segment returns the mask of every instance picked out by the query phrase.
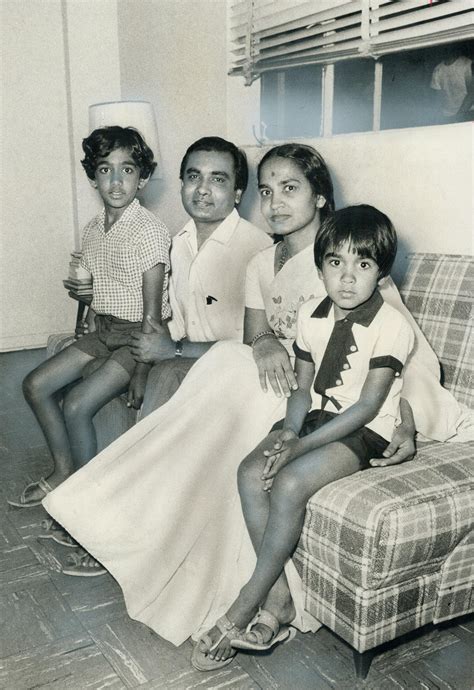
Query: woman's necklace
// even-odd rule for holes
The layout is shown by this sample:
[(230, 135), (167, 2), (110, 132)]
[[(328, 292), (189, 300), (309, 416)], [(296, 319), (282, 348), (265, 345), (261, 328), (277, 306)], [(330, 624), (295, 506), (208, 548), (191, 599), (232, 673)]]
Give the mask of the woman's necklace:
[(282, 241), (280, 246), (281, 246), (278, 264), (278, 271), (280, 271), (288, 259), (289, 258), (288, 254), (288, 250), (285, 243)]

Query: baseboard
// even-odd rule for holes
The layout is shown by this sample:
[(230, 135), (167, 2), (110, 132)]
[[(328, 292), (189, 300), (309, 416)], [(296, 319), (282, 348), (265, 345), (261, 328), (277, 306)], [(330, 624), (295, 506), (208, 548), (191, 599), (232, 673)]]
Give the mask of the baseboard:
[[(0, 336), (0, 352), (8, 352), (29, 349), (37, 349), (46, 347), (48, 337), (51, 335), (51, 331), (46, 333), (39, 333), (8, 336)], [(71, 333), (71, 329), (63, 332), (59, 332), (58, 335), (67, 335)]]

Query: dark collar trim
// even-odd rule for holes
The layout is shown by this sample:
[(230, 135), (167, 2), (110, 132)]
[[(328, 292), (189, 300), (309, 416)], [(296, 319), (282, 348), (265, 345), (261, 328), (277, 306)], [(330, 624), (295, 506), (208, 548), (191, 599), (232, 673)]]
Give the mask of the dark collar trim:
[[(384, 301), (377, 288), (371, 297), (364, 303), (348, 313), (344, 320), (359, 324), (365, 327), (369, 326), (382, 306)], [(332, 305), (332, 300), (327, 296), (316, 308), (311, 315), (311, 318), (327, 318)]]

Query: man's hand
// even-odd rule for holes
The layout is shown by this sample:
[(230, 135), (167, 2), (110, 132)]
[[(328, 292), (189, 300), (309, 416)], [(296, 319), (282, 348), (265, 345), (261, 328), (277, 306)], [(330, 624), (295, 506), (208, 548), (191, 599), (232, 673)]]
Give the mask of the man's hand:
[(286, 350), (276, 337), (271, 336), (259, 338), (253, 347), (253, 354), (258, 370), (261, 387), (264, 392), (268, 391), (267, 379), (278, 398), (282, 395), (289, 397), (292, 390), (296, 390), (298, 386), (289, 356)]
[(382, 467), (399, 464), (412, 459), (416, 453), (416, 448), (414, 440), (414, 435), (410, 428), (406, 428), (403, 424), (395, 429), (392, 440), (383, 453), (383, 459), (370, 459), (370, 465), (374, 467)]
[(175, 344), (171, 338), (167, 329), (151, 317), (147, 317), (148, 322), (154, 331), (148, 334), (138, 331), (131, 334), (128, 343), (131, 349), (131, 353), (136, 361), (144, 363), (151, 364), (167, 359), (172, 359), (175, 355)]

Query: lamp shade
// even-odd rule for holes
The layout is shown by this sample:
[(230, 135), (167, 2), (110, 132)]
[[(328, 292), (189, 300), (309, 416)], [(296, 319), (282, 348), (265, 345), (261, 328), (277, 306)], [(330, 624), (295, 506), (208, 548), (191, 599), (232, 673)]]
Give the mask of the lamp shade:
[[(154, 154), (154, 159), (158, 162), (157, 171), (160, 167), (160, 156), (158, 134), (153, 106), (151, 103), (143, 101), (115, 101), (94, 104), (89, 107), (89, 126), (90, 132), (98, 128), (114, 125), (125, 127), (133, 127), (139, 131)], [(155, 171), (154, 176), (159, 177)]]

